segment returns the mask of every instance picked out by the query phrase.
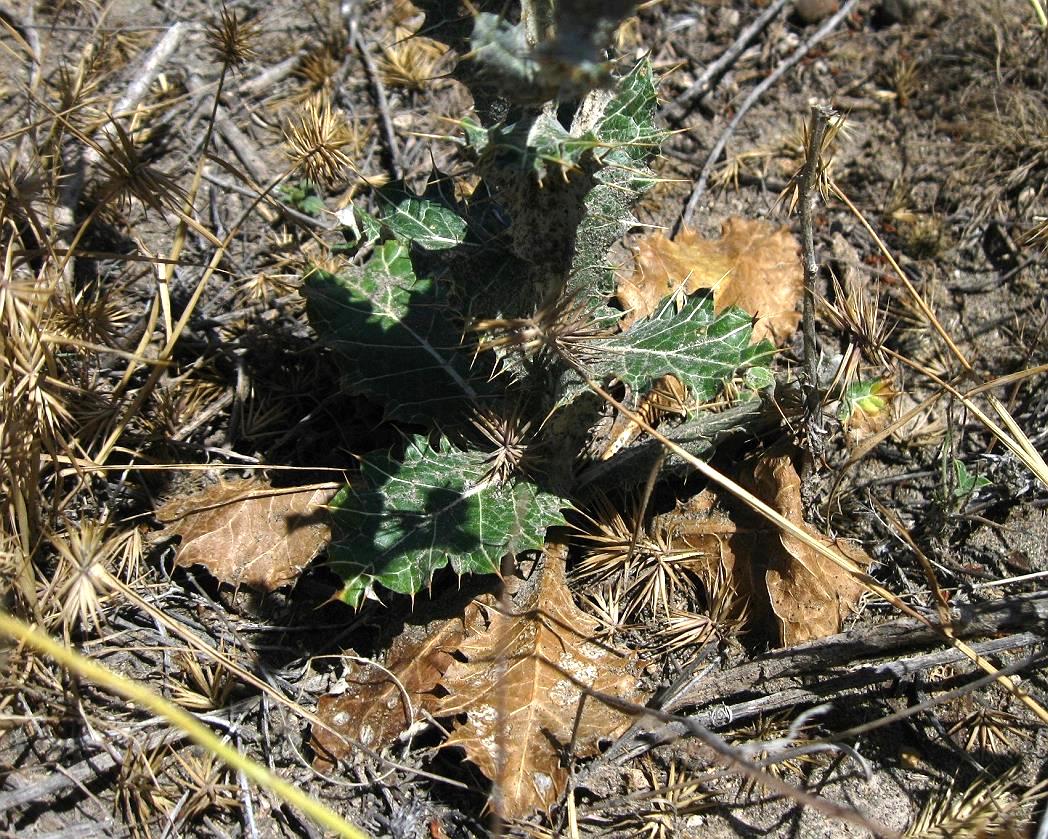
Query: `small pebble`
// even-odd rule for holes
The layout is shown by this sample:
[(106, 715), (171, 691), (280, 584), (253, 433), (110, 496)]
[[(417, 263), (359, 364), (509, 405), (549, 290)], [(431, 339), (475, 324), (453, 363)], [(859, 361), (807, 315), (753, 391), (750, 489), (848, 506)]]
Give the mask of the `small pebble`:
[(795, 7), (795, 12), (798, 18), (806, 24), (812, 24), (820, 21), (837, 10), (839, 6), (838, 0), (796, 0)]

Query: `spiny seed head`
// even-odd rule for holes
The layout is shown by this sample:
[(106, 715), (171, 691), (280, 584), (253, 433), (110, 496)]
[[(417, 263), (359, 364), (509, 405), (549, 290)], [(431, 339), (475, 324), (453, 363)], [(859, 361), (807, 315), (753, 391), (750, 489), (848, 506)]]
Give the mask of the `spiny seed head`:
[(846, 333), (868, 359), (890, 370), (891, 362), (883, 348), (891, 329), (878, 302), (877, 290), (871, 292), (854, 272), (848, 272), (843, 283), (831, 272), (834, 291), (834, 303), (825, 302), (823, 310), (834, 326)]
[(473, 425), (494, 449), (485, 460), (489, 468), (484, 477), (484, 482), (503, 483), (513, 475), (522, 471), (530, 439), (531, 422), (523, 419), (519, 406), (514, 406), (500, 413), (490, 409), (477, 410), (471, 420)]
[(227, 67), (238, 68), (256, 56), (252, 43), (258, 31), (257, 24), (238, 17), (237, 13), (223, 6), (218, 19), (212, 22), (206, 29), (207, 43), (221, 63)]
[(136, 198), (145, 205), (161, 213), (166, 209), (179, 210), (186, 200), (186, 194), (172, 177), (151, 167), (141, 155), (132, 136), (119, 121), (111, 118), (108, 130), (109, 146), (102, 154), (100, 164), (108, 176), (107, 191), (126, 200), (132, 197)]
[(284, 134), (288, 155), (297, 167), (302, 167), (309, 178), (320, 184), (330, 186), (345, 180), (347, 170), (355, 172), (355, 167), (344, 148), (356, 146), (358, 138), (341, 111), (334, 110), (329, 99), (321, 94), (309, 99), (296, 118), (291, 120)]
[(304, 83), (306, 90), (302, 99), (307, 99), (311, 96), (318, 94), (330, 94), (336, 77), (341, 67), (341, 62), (338, 56), (339, 46), (333, 43), (324, 43), (303, 57), (293, 74)]
[(404, 30), (398, 30), (396, 33), (397, 41), (390, 47), (383, 46), (379, 66), (384, 81), (391, 87), (397, 87), (420, 92), (434, 77), (444, 52), (438, 43), (428, 38), (415, 36)]
[(45, 181), (41, 175), (22, 166), (12, 155), (4, 164), (0, 165), (0, 225), (12, 218), (21, 221), (31, 214), (33, 202), (42, 196)]
[(1032, 245), (1039, 244), (1043, 250), (1048, 250), (1048, 217), (1041, 217), (1035, 217), (1035, 224), (1032, 229), (1028, 232), (1024, 238), (1024, 244)]
[(56, 333), (94, 344), (113, 346), (126, 322), (132, 317), (132, 313), (120, 302), (110, 289), (96, 287), (92, 290), (82, 289), (74, 293), (63, 293), (55, 296), (55, 304), (49, 315), (48, 324)]
[(109, 575), (108, 566), (113, 556), (113, 541), (104, 523), (86, 520), (76, 524), (70, 523), (63, 534), (54, 534), (50, 540), (61, 562), (52, 584), (56, 597), (54, 602), (61, 605), (58, 616), (68, 635), (77, 625), (85, 629), (89, 624), (100, 635), (102, 618), (101, 595), (107, 591)]
[(535, 356), (544, 361), (555, 356), (575, 366), (582, 366), (593, 348), (593, 341), (605, 333), (580, 303), (577, 294), (561, 293), (552, 297), (539, 307), (533, 316), (526, 318), (475, 320), (469, 328), (476, 333), (491, 333), (492, 337), (478, 341), (477, 352), (501, 349), (518, 351), (526, 355)]

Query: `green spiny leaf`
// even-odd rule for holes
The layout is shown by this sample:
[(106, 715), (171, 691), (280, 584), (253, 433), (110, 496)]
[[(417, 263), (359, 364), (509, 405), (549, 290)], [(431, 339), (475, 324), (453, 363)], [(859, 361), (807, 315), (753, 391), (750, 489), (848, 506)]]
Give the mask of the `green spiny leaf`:
[(449, 249), (463, 243), (467, 229), (466, 221), (451, 209), (425, 197), (414, 196), (399, 184), (391, 184), (378, 191), (377, 198), (380, 208), (379, 221), (390, 234), (401, 241), (432, 251)]
[[(678, 313), (669, 297), (653, 315), (634, 324), (630, 329), (599, 344), (599, 359), (594, 365), (594, 373), (605, 380), (613, 378), (623, 382), (635, 393), (645, 393), (657, 378), (672, 373), (687, 386), (694, 399), (700, 403), (716, 397), (726, 381), (747, 368), (766, 367), (775, 349), (766, 341), (751, 345), (752, 317), (740, 309), (731, 307), (715, 315), (711, 295), (688, 297)], [(757, 376), (761, 382), (768, 377)]]
[(664, 134), (655, 126), (656, 94), (651, 63), (643, 60), (618, 82), (616, 92), (590, 120), (590, 127), (586, 134), (593, 139), (594, 154), (602, 165), (595, 175), (595, 184), (584, 197), (585, 212), (575, 237), (575, 254), (570, 271), (568, 288), (570, 292), (583, 291), (592, 307), (598, 308), (601, 300), (611, 294), (614, 281), (606, 262), (608, 249), (635, 225), (632, 208), (640, 196), (655, 183), (655, 176), (645, 163), (655, 156)]
[(421, 437), (410, 440), (403, 462), (398, 463), (386, 453), (374, 453), (363, 458), (362, 471), (367, 487), (357, 492), (347, 487), (331, 502), (340, 536), (328, 551), (332, 568), (345, 582), (339, 598), (354, 606), (373, 593), (376, 583), (399, 593), (414, 594), (428, 584), (435, 571), (449, 564), (458, 575), (498, 573), (502, 556), (543, 547), (546, 528), (563, 523), (562, 500), (529, 484), (495, 485), (484, 482), (488, 468), (484, 452), (464, 452), (453, 449), (435, 450)]
[(344, 276), (315, 270), (309, 274), (305, 288), (310, 320), (315, 330), (338, 350), (344, 365), (344, 377), (349, 390), (370, 395), (386, 404), (389, 417), (412, 422), (430, 423), (448, 417), (456, 419), (476, 401), (485, 384), (485, 370), (472, 363), (472, 353), (462, 345), (461, 332), (438, 287), (432, 280), (415, 276), (406, 244), (391, 240), (378, 247), (364, 267)]
[(653, 72), (650, 62), (646, 60), (639, 63), (625, 76), (618, 81), (615, 95), (605, 107), (593, 131), (594, 135), (611, 149), (625, 152), (634, 160), (642, 160), (654, 154), (666, 134), (657, 128), (654, 120), (657, 104), (657, 98)]

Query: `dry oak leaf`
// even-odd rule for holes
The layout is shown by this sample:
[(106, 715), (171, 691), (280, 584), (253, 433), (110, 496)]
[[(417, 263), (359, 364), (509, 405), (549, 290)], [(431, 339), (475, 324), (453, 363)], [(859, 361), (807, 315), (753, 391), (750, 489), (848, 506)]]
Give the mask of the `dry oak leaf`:
[(569, 775), (560, 760), (571, 742), (576, 756), (596, 755), (600, 739), (617, 737), (631, 721), (629, 716), (588, 695), (574, 729), (585, 688), (612, 695), (627, 701), (638, 701), (638, 683), (630, 671), (634, 660), (593, 639), (599, 624), (575, 606), (565, 581), (563, 550), (547, 548), (541, 565), (518, 594), (512, 615), (491, 608), (488, 631), (470, 636), (459, 648), (467, 662), (455, 662), (440, 682), (449, 693), (440, 706), (440, 715), (466, 714), (467, 722), (457, 725), (445, 745), (463, 748), (468, 759), (495, 783), (492, 805), (502, 819), (524, 819), (536, 810), (548, 810), (562, 795)]
[(336, 490), (326, 485), (289, 491), (274, 488), (261, 478), (250, 478), (230, 482), (222, 481), (196, 493), (166, 502), (156, 512), (157, 519), (165, 525), (158, 538), (181, 537), (175, 560), (177, 566), (202, 565), (221, 582), (235, 586), (243, 585), (268, 592), (293, 582), (302, 570), (331, 539), (331, 531), (327, 505)]
[(732, 592), (741, 613), (754, 597), (753, 558), (759, 549), (760, 531), (739, 524), (718, 501), (721, 495), (718, 491), (708, 488), (697, 495), (678, 503), (675, 510), (657, 517), (673, 535), (672, 548), (682, 544), (700, 553), (705, 560), (705, 568), (698, 559), (688, 565), (699, 579), (708, 584), (722, 574), (723, 584)]
[(685, 227), (673, 241), (660, 232), (644, 237), (636, 246), (634, 275), (629, 278), (620, 278), (616, 295), (627, 312), (621, 325), (627, 330), (635, 321), (651, 314), (666, 296), (680, 288), (689, 294), (712, 287), (716, 311), (734, 305), (758, 317), (753, 334), (753, 342), (768, 338), (777, 346), (783, 345), (796, 329), (800, 319), (796, 307), (803, 290), (803, 270), (800, 259), (800, 246), (787, 228), (774, 226), (766, 222), (733, 217), (724, 222), (720, 240), (707, 240)]
[(346, 659), (345, 688), (344, 693), (320, 697), (316, 716), (329, 727), (313, 727), (311, 745), (316, 756), (314, 766), (321, 771), (328, 771), (340, 760), (359, 754), (358, 743), (376, 752), (390, 745), (405, 731), (422, 717), (421, 711), (435, 713), (440, 701), (433, 690), (453, 660), (453, 654), (465, 637), (467, 629), (481, 620), (481, 609), (476, 603), (470, 603), (463, 617), (433, 621), (425, 626), (408, 626), (391, 644), (382, 666), (359, 659)]
[[(865, 589), (853, 575), (793, 536), (780, 531), (776, 545), (770, 544), (766, 582), (772, 609), (779, 621), (780, 639), (784, 646), (790, 646), (841, 632), (843, 622)], [(759, 496), (778, 512), (825, 544), (833, 546), (862, 569), (866, 569), (872, 560), (861, 548), (843, 541), (832, 542), (803, 521), (800, 479), (789, 455), (765, 458), (753, 469)]]

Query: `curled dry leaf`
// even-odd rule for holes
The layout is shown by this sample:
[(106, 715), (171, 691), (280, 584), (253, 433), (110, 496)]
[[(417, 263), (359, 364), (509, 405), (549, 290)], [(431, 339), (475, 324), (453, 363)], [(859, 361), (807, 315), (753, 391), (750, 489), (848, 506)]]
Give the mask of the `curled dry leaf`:
[(512, 615), (491, 608), (487, 631), (469, 636), (459, 649), (467, 661), (452, 663), (441, 683), (449, 693), (440, 706), (440, 715), (466, 714), (466, 722), (458, 724), (445, 744), (461, 747), (472, 762), (495, 783), (494, 809), (505, 819), (523, 818), (553, 805), (563, 793), (568, 777), (561, 758), (570, 745), (577, 756), (595, 755), (600, 739), (613, 738), (631, 721), (629, 716), (591, 696), (583, 697), (585, 688), (637, 702), (639, 689), (631, 671), (633, 660), (594, 640), (599, 624), (575, 606), (566, 584), (562, 549), (547, 548), (542, 565), (518, 594)]
[[(769, 546), (766, 581), (772, 609), (779, 620), (780, 638), (785, 647), (831, 635), (841, 631), (843, 621), (858, 600), (865, 588), (852, 575), (796, 538), (785, 533), (778, 533), (777, 543)], [(803, 520), (800, 479), (789, 456), (764, 458), (753, 470), (759, 496), (785, 517), (825, 543), (832, 545), (864, 570), (873, 561), (861, 548), (843, 541), (832, 543)]]
[(423, 627), (409, 627), (391, 643), (382, 667), (370, 662), (347, 659), (345, 676), (346, 690), (340, 694), (321, 697), (316, 714), (329, 728), (313, 728), (311, 744), (316, 755), (314, 763), (319, 770), (328, 771), (337, 761), (358, 753), (356, 742), (376, 752), (390, 745), (413, 724), (422, 718), (421, 711), (436, 712), (440, 699), (432, 692), (453, 660), (453, 654), (465, 637), (467, 629), (481, 620), (480, 607), (474, 602), (467, 607), (464, 617), (434, 621)]
[(620, 278), (616, 296), (627, 311), (622, 324), (624, 329), (655, 311), (660, 301), (679, 288), (689, 294), (712, 288), (717, 310), (733, 305), (759, 317), (752, 336), (754, 341), (768, 339), (781, 346), (797, 328), (800, 316), (795, 308), (803, 290), (803, 274), (798, 243), (785, 227), (776, 227), (763, 221), (731, 218), (724, 223), (720, 240), (705, 240), (695, 231), (684, 228), (673, 241), (659, 232), (640, 240), (635, 251), (635, 272), (631, 278)]
[(334, 493), (334, 489), (310, 487), (291, 491), (276, 489), (259, 477), (229, 482), (221, 482), (191, 495), (176, 498), (162, 505), (156, 512), (157, 519), (166, 526), (158, 534), (159, 538), (182, 537), (174, 559), (178, 566), (202, 565), (221, 582), (236, 586), (244, 585), (263, 591), (272, 591), (294, 581), (302, 570), (331, 539), (331, 531), (327, 505)]
[(660, 517), (674, 534), (672, 544), (681, 543), (705, 556), (705, 566), (693, 561), (693, 573), (709, 587), (720, 573), (728, 590), (732, 592), (741, 611), (754, 597), (754, 558), (759, 555), (759, 541), (765, 534), (737, 522), (719, 501), (719, 493), (712, 489), (708, 489), (679, 504), (675, 510)]
[[(690, 567), (697, 578), (708, 581), (719, 566), (724, 591), (730, 592), (737, 605), (736, 616), (748, 611), (747, 625), (751, 629), (772, 628), (785, 647), (835, 634), (865, 588), (850, 574), (794, 537), (780, 532), (775, 526), (731, 497), (708, 489), (655, 520), (657, 526), (671, 534), (667, 543), (670, 551), (686, 546), (697, 552)], [(786, 518), (826, 544), (832, 543), (803, 520), (800, 481), (789, 455), (763, 458), (753, 469), (753, 489), (758, 496)], [(862, 549), (840, 540), (833, 545), (861, 568), (867, 568), (872, 560)], [(717, 617), (731, 621), (731, 609)]]

